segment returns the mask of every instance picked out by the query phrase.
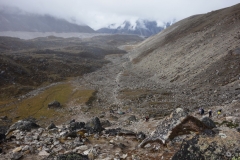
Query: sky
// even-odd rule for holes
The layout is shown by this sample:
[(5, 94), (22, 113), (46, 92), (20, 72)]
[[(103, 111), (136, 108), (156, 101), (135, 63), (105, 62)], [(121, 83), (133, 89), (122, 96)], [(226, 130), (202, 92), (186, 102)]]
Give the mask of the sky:
[(175, 19), (177, 21), (188, 17), (193, 15), (205, 13), (224, 8), (240, 3), (240, 0), (0, 0), (0, 8), (7, 6), (16, 7), (22, 10), (30, 13), (43, 14), (48, 14), (56, 17), (65, 19), (71, 22), (79, 24), (85, 24), (96, 30), (100, 28), (105, 27), (111, 24), (115, 24), (119, 25), (126, 20), (133, 22), (139, 19), (156, 20), (160, 26), (165, 22), (169, 22)]

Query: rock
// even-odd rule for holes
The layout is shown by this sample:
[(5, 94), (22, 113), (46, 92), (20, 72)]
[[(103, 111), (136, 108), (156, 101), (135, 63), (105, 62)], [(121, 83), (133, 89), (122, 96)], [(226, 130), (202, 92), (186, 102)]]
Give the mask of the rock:
[(57, 108), (61, 107), (60, 103), (58, 101), (54, 101), (48, 104), (48, 108)]
[(143, 147), (145, 148), (150, 148), (151, 146), (152, 145), (148, 144)]
[(108, 129), (104, 131), (104, 133), (109, 135), (110, 136), (114, 136), (118, 135), (118, 134), (121, 130), (121, 128), (117, 128), (115, 129)]
[(104, 131), (105, 134), (109, 134), (110, 136), (114, 136), (118, 135), (122, 136), (123, 135), (134, 135), (134, 136), (137, 134), (132, 131), (128, 130), (124, 130), (120, 128), (115, 128), (117, 129), (108, 129)]
[(240, 132), (240, 127), (239, 127), (235, 129), (238, 130), (236, 131)]
[(49, 156), (49, 153), (44, 150), (41, 151), (37, 154), (40, 156)]
[(26, 151), (29, 150), (29, 145), (25, 145), (22, 149), (22, 151)]
[(6, 116), (1, 116), (0, 119), (3, 120), (8, 120), (8, 117)]
[(73, 132), (66, 133), (64, 137), (66, 138), (71, 137), (69, 138), (74, 138), (78, 137), (78, 135), (76, 131), (71, 131)]
[(17, 160), (21, 158), (23, 156), (22, 153), (17, 152), (13, 152), (15, 153), (12, 153), (10, 157), (11, 157), (12, 160)]
[(121, 129), (118, 133), (118, 135), (122, 136), (123, 135), (131, 135), (135, 136), (137, 134), (134, 132), (129, 130)]
[(73, 130), (81, 129), (85, 127), (85, 123), (83, 122), (77, 122), (73, 121), (75, 122), (71, 122), (69, 128), (71, 129), (69, 130), (75, 131)]
[(83, 155), (78, 153), (69, 152), (71, 153), (62, 154), (64, 155), (59, 155), (57, 156), (57, 160), (89, 160), (88, 156), (87, 155)]
[(202, 154), (198, 151), (200, 150), (198, 146), (195, 145), (198, 143), (198, 136), (195, 137), (188, 141), (183, 141), (182, 145), (179, 151), (176, 153), (175, 154), (172, 158), (172, 160), (203, 160), (205, 159), (203, 155), (200, 155)]
[(97, 146), (95, 146), (90, 149), (86, 151), (83, 152), (85, 153), (83, 154), (88, 155), (89, 160), (94, 160), (94, 158), (98, 156), (100, 150), (98, 149), (101, 149)]
[[(218, 135), (222, 135), (220, 136), (212, 136), (205, 135), (199, 134), (195, 136), (190, 139), (184, 140), (183, 141), (181, 145), (180, 150), (176, 152), (174, 156), (173, 155), (172, 160), (185, 160), (189, 159), (204, 160), (212, 159), (213, 160), (218, 159), (225, 160), (232, 159), (234, 156), (239, 157), (239, 153), (240, 143), (239, 144), (240, 135), (234, 130), (226, 129), (225, 132), (227, 131), (227, 132), (229, 136), (224, 135), (226, 134), (221, 133)], [(223, 139), (221, 136), (227, 136)]]
[(143, 146), (150, 142), (159, 142), (164, 144), (169, 141), (173, 139), (178, 136), (186, 134), (191, 134), (191, 132), (201, 132), (205, 130), (203, 129), (208, 129), (208, 127), (202, 122), (196, 118), (192, 116), (188, 115), (188, 113), (185, 109), (179, 108), (178, 108), (173, 112), (172, 112), (170, 116), (162, 120), (158, 125), (156, 129), (151, 136), (143, 140), (139, 145), (139, 147), (145, 147)]
[(110, 127), (111, 125), (111, 123), (107, 120), (105, 120), (101, 122), (103, 128)]
[(88, 150), (88, 146), (87, 145), (83, 145), (76, 148), (78, 150), (85, 151), (83, 150)]
[(143, 132), (140, 132), (136, 134), (136, 138), (139, 140), (143, 140), (147, 137), (146, 136)]
[(116, 112), (120, 115), (122, 115), (126, 113), (124, 112), (119, 110)]
[(55, 124), (53, 123), (52, 123), (47, 127), (47, 131), (48, 130), (52, 129), (57, 128)]
[(0, 148), (0, 155), (2, 152), (2, 148)]
[(14, 153), (17, 152), (20, 152), (22, 149), (21, 145), (20, 147), (17, 147), (11, 151)]
[(0, 133), (0, 145), (2, 141), (3, 142), (6, 138), (6, 135), (2, 133)]
[(90, 121), (85, 124), (87, 125), (85, 125), (89, 132), (92, 133), (101, 132), (103, 130), (102, 126), (98, 117), (93, 118), (91, 121)]
[(136, 122), (137, 120), (135, 116), (133, 115), (131, 115), (128, 119), (129, 122), (133, 121), (131, 122)]
[(219, 136), (222, 138), (227, 138), (226, 134), (223, 133), (219, 133)]
[(33, 121), (23, 120), (21, 120), (15, 123), (11, 126), (10, 127), (7, 132), (6, 135), (10, 132), (14, 130), (18, 130), (16, 129), (23, 131), (31, 131), (31, 129), (35, 129), (41, 127), (38, 125)]
[(212, 119), (208, 117), (204, 117), (201, 119), (201, 123), (202, 121), (208, 128), (213, 129), (211, 128), (216, 128), (216, 126)]
[(126, 147), (127, 146), (122, 143), (119, 143), (117, 146), (121, 149), (125, 149)]

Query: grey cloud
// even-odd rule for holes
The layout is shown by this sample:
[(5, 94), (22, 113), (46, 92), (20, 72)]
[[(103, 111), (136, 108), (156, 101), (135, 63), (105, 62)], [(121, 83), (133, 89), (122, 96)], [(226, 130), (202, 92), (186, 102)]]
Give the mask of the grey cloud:
[(233, 0), (229, 1), (225, 0), (129, 0), (64, 0), (0, 0), (0, 6), (6, 5), (11, 6), (17, 7), (25, 11), (30, 12), (41, 14), (50, 14), (57, 17), (66, 19), (80, 24), (84, 23), (95, 29), (106, 26), (112, 23), (121, 23), (125, 20), (135, 20), (139, 18), (144, 19), (148, 19), (160, 21), (164, 22), (169, 21), (173, 19), (179, 20), (196, 14), (200, 14), (223, 8), (239, 3), (239, 0)]

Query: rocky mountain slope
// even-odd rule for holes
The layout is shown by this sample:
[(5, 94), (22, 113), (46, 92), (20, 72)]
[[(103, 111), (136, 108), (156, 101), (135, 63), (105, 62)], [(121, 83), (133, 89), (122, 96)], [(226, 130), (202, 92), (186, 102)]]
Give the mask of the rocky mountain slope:
[(98, 28), (97, 32), (102, 33), (119, 34), (133, 34), (141, 36), (148, 37), (156, 34), (173, 24), (173, 22), (168, 22), (160, 26), (158, 25), (156, 21), (142, 20), (137, 20), (133, 25), (130, 21), (125, 21), (119, 26), (118, 26), (115, 24), (109, 25), (108, 27), (99, 29)]
[(1, 9), (0, 7), (0, 22), (1, 26), (0, 27), (0, 31), (16, 31), (37, 32), (73, 32), (92, 33), (96, 33), (93, 29), (86, 25), (79, 25), (71, 23), (63, 19), (61, 19), (48, 15), (40, 15), (28, 13), (24, 13), (24, 12), (17, 9), (7, 8), (2, 7)]
[[(240, 45), (239, 47), (240, 35), (239, 29), (240, 19), (239, 4), (232, 7), (215, 11), (205, 14), (193, 16), (178, 22), (161, 32), (157, 35), (149, 38), (137, 45), (129, 55), (131, 62), (126, 64), (127, 68), (123, 74), (127, 74), (130, 76), (123, 76), (121, 83), (126, 88), (152, 90), (164, 90), (172, 99), (170, 105), (177, 106), (183, 106), (190, 109), (201, 107), (206, 107), (230, 102), (234, 99), (239, 98), (239, 94), (240, 66), (239, 62), (240, 54)], [(151, 103), (155, 101), (154, 98), (150, 98)], [(148, 91), (150, 96), (154, 97), (154, 95)]]

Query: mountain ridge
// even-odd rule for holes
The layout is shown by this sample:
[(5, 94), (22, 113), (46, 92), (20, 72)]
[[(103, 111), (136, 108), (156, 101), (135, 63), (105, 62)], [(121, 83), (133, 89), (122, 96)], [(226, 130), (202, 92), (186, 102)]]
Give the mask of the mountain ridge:
[(117, 34), (133, 34), (141, 36), (148, 37), (156, 34), (173, 24), (176, 21), (174, 20), (171, 22), (164, 23), (161, 25), (160, 25), (155, 21), (145, 20), (139, 19), (133, 23), (129, 21), (124, 21), (121, 25), (113, 24), (112, 24), (107, 27), (101, 28), (97, 30), (98, 33), (102, 33)]
[(0, 31), (18, 31), (39, 32), (73, 32), (92, 33), (96, 33), (93, 29), (86, 25), (80, 25), (69, 22), (63, 19), (57, 18), (50, 15), (41, 15), (29, 13), (24, 13), (23, 11), (19, 10), (8, 10), (1, 8), (0, 13), (0, 22), (1, 26), (0, 27)]

